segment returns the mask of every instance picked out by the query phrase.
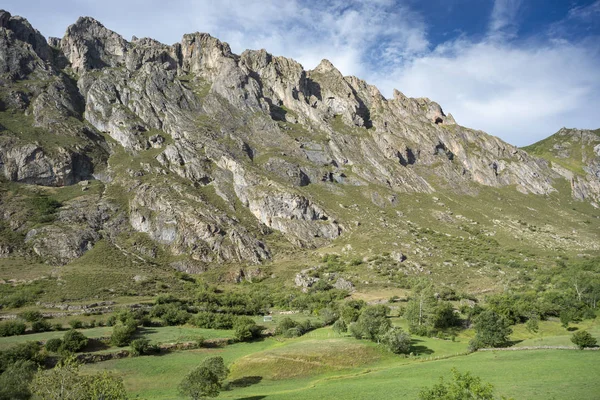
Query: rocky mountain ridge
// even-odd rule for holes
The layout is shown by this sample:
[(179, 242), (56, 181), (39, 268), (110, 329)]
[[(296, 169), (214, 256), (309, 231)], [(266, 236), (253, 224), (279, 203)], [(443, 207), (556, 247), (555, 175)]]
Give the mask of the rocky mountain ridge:
[[(78, 196), (63, 203), (52, 223), (32, 227), (6, 204), (3, 220), (14, 222), (12, 230), (22, 232), (33, 251), (53, 263), (64, 264), (81, 256), (101, 239), (120, 247), (123, 237), (141, 232), (155, 244), (133, 244), (134, 254), (145, 259), (156, 258), (155, 245), (167, 249), (176, 268), (197, 273), (207, 264), (229, 262), (260, 263), (274, 256), (270, 238), (283, 238), (297, 248), (317, 248), (353, 230), (360, 222), (360, 211), (349, 218), (327, 203), (327, 193), (352, 193), (357, 187), (374, 207), (385, 208), (397, 204), (403, 194), (445, 191), (475, 195), (481, 187), (514, 187), (516, 191), (543, 196), (557, 191), (555, 183), (567, 175), (550, 162), (481, 132), (459, 126), (438, 104), (425, 98), (412, 99), (395, 90), (392, 100), (384, 98), (377, 88), (355, 77), (344, 77), (327, 59), (308, 71), (292, 59), (274, 56), (263, 50), (248, 50), (236, 56), (227, 44), (204, 33), (185, 34), (180, 42), (170, 46), (147, 38), (127, 40), (90, 17), (82, 17), (69, 27), (63, 37), (46, 39), (24, 19), (0, 10), (0, 170), (6, 181), (53, 187), (97, 182), (103, 189), (97, 193)], [(573, 197), (597, 203), (600, 199), (597, 168), (586, 176), (572, 175)]]

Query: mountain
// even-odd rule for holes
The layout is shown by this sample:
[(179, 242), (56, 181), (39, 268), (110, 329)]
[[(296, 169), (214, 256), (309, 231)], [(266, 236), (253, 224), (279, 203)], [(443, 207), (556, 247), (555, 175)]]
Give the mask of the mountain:
[(0, 170), (3, 177), (0, 201), (0, 260), (9, 279), (23, 272), (23, 266), (39, 265), (28, 278), (50, 272), (61, 279), (88, 273), (85, 283), (112, 272), (117, 278), (94, 292), (96, 296), (126, 280), (171, 269), (195, 273), (219, 269), (218, 279), (247, 280), (286, 277), (288, 284), (295, 273), (318, 262), (321, 253), (343, 254), (355, 269), (344, 275), (356, 285), (394, 284), (411, 275), (433, 274), (450, 283), (468, 286), (468, 279), (479, 289), (502, 284), (503, 279), (520, 279), (536, 267), (553, 263), (557, 256), (598, 252), (600, 185), (598, 131), (562, 130), (550, 138), (522, 150), (480, 131), (461, 126), (436, 103), (426, 98), (408, 98), (398, 91), (388, 100), (375, 87), (356, 77), (343, 76), (327, 59), (308, 72), (297, 61), (250, 49), (236, 56), (227, 44), (205, 33), (185, 34), (180, 42), (169, 46), (148, 38), (127, 40), (90, 17), (80, 18), (68, 28), (63, 38), (45, 38), (24, 19), (0, 10)]

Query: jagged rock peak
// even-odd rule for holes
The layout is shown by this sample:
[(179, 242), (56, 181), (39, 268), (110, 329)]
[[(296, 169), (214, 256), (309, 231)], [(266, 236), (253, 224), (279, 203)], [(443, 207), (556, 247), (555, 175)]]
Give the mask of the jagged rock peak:
[(327, 59), (323, 59), (319, 64), (313, 71), (318, 73), (322, 73), (333, 72), (337, 74), (341, 75), (341, 72)]
[(15, 38), (32, 46), (34, 51), (42, 60), (47, 61), (51, 59), (51, 51), (45, 39), (40, 32), (33, 28), (31, 24), (24, 18), (19, 16), (13, 16), (8, 11), (0, 10), (0, 29), (5, 29), (12, 32), (14, 34)]
[(69, 26), (63, 38), (60, 43), (62, 51), (71, 64), (74, 71), (80, 73), (87, 70), (104, 68), (105, 67), (115, 67), (122, 63), (126, 52), (128, 42), (120, 35), (108, 29), (98, 21), (90, 17), (80, 17), (75, 24)]

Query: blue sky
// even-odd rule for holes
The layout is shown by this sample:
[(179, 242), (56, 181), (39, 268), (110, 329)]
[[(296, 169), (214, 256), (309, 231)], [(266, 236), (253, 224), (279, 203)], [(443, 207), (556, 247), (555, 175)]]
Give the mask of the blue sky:
[(332, 0), (326, 1), (292, 0), (220, 0), (173, 0), (168, 2), (155, 0), (85, 0), (39, 1), (4, 0), (1, 6), (14, 14), (24, 16), (46, 36), (62, 36), (67, 26), (83, 15), (92, 16), (128, 39), (133, 35), (152, 37), (169, 44), (179, 41), (185, 32), (206, 31), (228, 43), (237, 54), (248, 48), (265, 48), (271, 53), (295, 58), (308, 69), (313, 68), (324, 58), (331, 60), (344, 74), (357, 76), (377, 85), (388, 98), (395, 88), (412, 97), (428, 97), (437, 102), (461, 124), (488, 132), (516, 145), (526, 145), (545, 137), (563, 127), (600, 128), (600, 0)]

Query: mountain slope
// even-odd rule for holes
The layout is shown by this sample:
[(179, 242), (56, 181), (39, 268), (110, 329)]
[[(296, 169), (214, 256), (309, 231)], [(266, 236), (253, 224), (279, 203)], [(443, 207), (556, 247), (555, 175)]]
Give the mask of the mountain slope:
[[(242, 265), (244, 276), (268, 276), (267, 269), (247, 266), (266, 263), (283, 276), (315, 261), (316, 254), (307, 249), (323, 248), (360, 259), (355, 264), (354, 283), (439, 272), (452, 281), (477, 273), (494, 282), (499, 267), (529, 262), (522, 249), (536, 246), (549, 264), (559, 251), (597, 251), (598, 216), (588, 202), (573, 206), (563, 180), (565, 174), (546, 161), (490, 135), (460, 126), (429, 98), (411, 99), (396, 90), (392, 99), (385, 99), (376, 88), (355, 77), (344, 77), (327, 59), (308, 72), (297, 62), (259, 50), (233, 54), (228, 45), (204, 33), (185, 34), (180, 43), (168, 46), (147, 38), (127, 41), (90, 17), (81, 18), (60, 38), (45, 39), (23, 19), (0, 11), (0, 167), (4, 180), (1, 250), (9, 264), (20, 258), (64, 266), (63, 274), (85, 264), (88, 251), (100, 243), (139, 265), (170, 266), (186, 272), (201, 272), (220, 264)], [(363, 256), (384, 254), (378, 264), (372, 260), (361, 266)], [(598, 201), (574, 188), (574, 197)], [(478, 250), (469, 257), (457, 250), (467, 240), (465, 251)], [(291, 261), (295, 267), (277, 269)], [(575, 234), (575, 243), (564, 238)], [(541, 229), (534, 238), (531, 229)], [(502, 256), (510, 248), (513, 255)]]
[(541, 141), (524, 148), (529, 153), (546, 159), (551, 162), (552, 168), (571, 182), (572, 194), (575, 199), (592, 201), (596, 203), (600, 202), (600, 130), (584, 130), (563, 128), (553, 135)]

